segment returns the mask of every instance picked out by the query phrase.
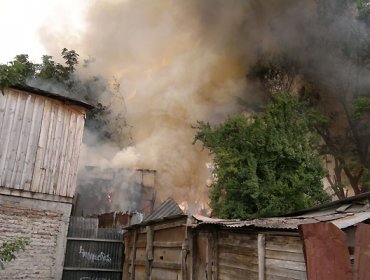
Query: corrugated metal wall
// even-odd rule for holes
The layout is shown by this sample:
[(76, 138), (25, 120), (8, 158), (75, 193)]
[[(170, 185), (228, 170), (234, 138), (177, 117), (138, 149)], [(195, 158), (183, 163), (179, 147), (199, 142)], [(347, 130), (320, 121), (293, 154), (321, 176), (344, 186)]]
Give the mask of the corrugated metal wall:
[(93, 218), (71, 217), (68, 234), (63, 276), (64, 280), (99, 279), (122, 280), (122, 269), (124, 252), (123, 235), (123, 230), (118, 228), (98, 228), (98, 218)]
[(22, 190), (69, 197), (73, 197), (76, 186), (76, 177), (79, 152), (82, 139), (85, 118), (84, 110), (74, 106), (68, 106), (57, 100), (13, 89), (6, 89), (4, 95), (0, 94), (0, 187)]

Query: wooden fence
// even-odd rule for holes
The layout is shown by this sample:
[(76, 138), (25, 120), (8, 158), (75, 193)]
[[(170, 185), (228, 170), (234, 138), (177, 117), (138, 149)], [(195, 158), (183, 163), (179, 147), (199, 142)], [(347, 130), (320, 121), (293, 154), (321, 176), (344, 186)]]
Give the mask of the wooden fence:
[(124, 256), (123, 233), (122, 229), (116, 229), (98, 228), (98, 219), (94, 218), (71, 217), (67, 239), (67, 244), (63, 276), (63, 280), (122, 280), (122, 274), (123, 260)]

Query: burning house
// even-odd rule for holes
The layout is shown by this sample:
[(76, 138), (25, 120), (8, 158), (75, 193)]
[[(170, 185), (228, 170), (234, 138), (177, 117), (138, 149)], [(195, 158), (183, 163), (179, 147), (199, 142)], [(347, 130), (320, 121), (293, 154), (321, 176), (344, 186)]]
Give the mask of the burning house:
[(120, 212), (139, 212), (146, 216), (151, 214), (155, 205), (156, 197), (155, 185), (156, 183), (156, 171), (147, 169), (111, 168), (102, 168), (95, 166), (86, 166), (80, 170), (79, 174), (75, 200), (73, 207), (73, 216), (95, 216), (105, 214)]
[(18, 254), (16, 260), (6, 264), (5, 270), (0, 270), (0, 279), (61, 279), (62, 273), (68, 224), (72, 206), (72, 199), (75, 193), (79, 154), (84, 127), (86, 110), (91, 109), (90, 105), (83, 102), (27, 86), (6, 87), (0, 95), (0, 142), (0, 230), (1, 242), (10, 241), (18, 237), (30, 237), (30, 244), (25, 251)]

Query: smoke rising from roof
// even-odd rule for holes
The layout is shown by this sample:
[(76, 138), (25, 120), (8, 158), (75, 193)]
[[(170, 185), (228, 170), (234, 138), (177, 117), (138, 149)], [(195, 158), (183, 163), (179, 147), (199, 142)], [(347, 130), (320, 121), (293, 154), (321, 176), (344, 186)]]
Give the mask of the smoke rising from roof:
[[(209, 154), (198, 145), (192, 145), (194, 131), (191, 127), (198, 119), (216, 123), (241, 110), (237, 105), (237, 98), (242, 97), (253, 103), (264, 98), (257, 85), (247, 81), (246, 76), (261, 54), (284, 51), (288, 57), (299, 61), (306, 67), (305, 71), (314, 78), (319, 78), (324, 83), (336, 80), (346, 74), (342, 66), (350, 63), (335, 51), (336, 46), (349, 43), (350, 28), (361, 25), (351, 15), (335, 14), (335, 8), (328, 9), (334, 13), (322, 17), (318, 8), (321, 1), (271, 0), (230, 1), (214, 0), (198, 0), (176, 1), (171, 0), (151, 1), (140, 0), (132, 1), (91, 1), (86, 16), (87, 28), (79, 39), (71, 40), (68, 34), (47, 32), (47, 27), (42, 34), (44, 43), (51, 53), (56, 53), (63, 47), (75, 49), (83, 57), (94, 57), (95, 61), (86, 69), (79, 69), (81, 76), (102, 75), (107, 78), (115, 77), (119, 84), (119, 93), (125, 103), (113, 102), (102, 92), (101, 103), (110, 105), (114, 112), (125, 112), (127, 121), (132, 127), (133, 146), (129, 146), (128, 135), (119, 135), (126, 140), (126, 146), (108, 147), (109, 153), (102, 152), (99, 157), (107, 166), (123, 167), (134, 166), (158, 170), (158, 193), (160, 200), (170, 196), (178, 201), (203, 202), (208, 201), (208, 189), (205, 182), (210, 175), (205, 163), (210, 161)], [(82, 155), (83, 160), (92, 161), (91, 156), (96, 153), (89, 150), (89, 160)], [(321, 44), (313, 48), (311, 43), (322, 40)], [(101, 150), (103, 146), (99, 144), (97, 148)]]

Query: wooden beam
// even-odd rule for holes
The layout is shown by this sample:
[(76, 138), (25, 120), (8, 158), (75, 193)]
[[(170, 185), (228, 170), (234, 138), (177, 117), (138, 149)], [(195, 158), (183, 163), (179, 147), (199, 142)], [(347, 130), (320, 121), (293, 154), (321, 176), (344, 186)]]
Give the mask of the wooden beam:
[(153, 255), (153, 229), (150, 225), (146, 227), (147, 233), (146, 252), (146, 264), (145, 269), (146, 275), (146, 279), (149, 280), (151, 279), (151, 273), (153, 258), (154, 258)]
[(154, 247), (161, 248), (181, 248), (182, 246), (182, 241), (174, 242), (164, 242), (154, 241), (153, 244)]
[(258, 234), (258, 242), (257, 240), (258, 248), (258, 280), (264, 280), (265, 278), (265, 234)]
[(130, 280), (135, 280), (135, 268), (136, 252), (137, 235), (137, 230), (134, 230), (134, 240), (132, 249), (131, 262), (130, 272), (131, 272), (130, 276)]

